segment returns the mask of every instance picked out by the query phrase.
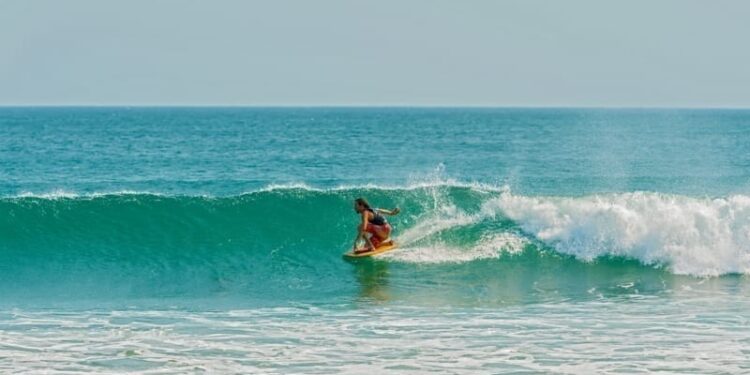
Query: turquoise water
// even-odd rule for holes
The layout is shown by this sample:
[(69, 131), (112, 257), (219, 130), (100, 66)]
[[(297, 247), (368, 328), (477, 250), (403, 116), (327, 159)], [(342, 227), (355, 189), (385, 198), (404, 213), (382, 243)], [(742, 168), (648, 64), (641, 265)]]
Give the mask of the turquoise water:
[[(0, 119), (0, 369), (5, 372), (66, 372), (353, 373), (372, 372), (421, 373), (585, 373), (652, 372), (741, 373), (750, 371), (750, 165), (750, 110), (701, 110), (294, 108), (1, 108)], [(357, 219), (350, 202), (361, 195), (380, 207), (400, 207), (403, 213), (391, 219), (401, 249), (375, 260), (345, 261), (340, 255), (350, 247)]]

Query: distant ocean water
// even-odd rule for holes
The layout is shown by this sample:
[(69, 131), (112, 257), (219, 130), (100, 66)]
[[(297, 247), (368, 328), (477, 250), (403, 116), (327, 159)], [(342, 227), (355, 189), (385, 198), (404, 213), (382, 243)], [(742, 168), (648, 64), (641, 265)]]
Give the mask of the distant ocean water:
[[(540, 373), (620, 373), (625, 372), (750, 373), (750, 110), (307, 108), (0, 108), (0, 372), (283, 373)], [(402, 249), (375, 260), (348, 262), (340, 257), (351, 245), (357, 220), (351, 201), (361, 195), (380, 207), (400, 207), (403, 213), (390, 219)]]

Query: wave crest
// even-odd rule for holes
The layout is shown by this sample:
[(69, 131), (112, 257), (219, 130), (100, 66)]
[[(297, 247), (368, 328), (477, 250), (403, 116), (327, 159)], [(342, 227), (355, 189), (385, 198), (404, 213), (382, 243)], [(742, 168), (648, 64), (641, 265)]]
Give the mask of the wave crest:
[(710, 199), (642, 192), (590, 196), (577, 198), (519, 196), (506, 192), (499, 197), (486, 202), (483, 209), (488, 212), (501, 212), (518, 223), (521, 228), (561, 253), (572, 255), (581, 260), (590, 261), (603, 256), (620, 256), (636, 259), (647, 265), (665, 266), (674, 273), (704, 276), (711, 276), (732, 273), (750, 273), (750, 197), (739, 195), (723, 198)]

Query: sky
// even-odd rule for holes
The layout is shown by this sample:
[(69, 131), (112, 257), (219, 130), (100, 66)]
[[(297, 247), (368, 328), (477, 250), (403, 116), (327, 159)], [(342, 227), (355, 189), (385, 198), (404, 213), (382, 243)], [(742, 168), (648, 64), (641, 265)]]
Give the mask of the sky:
[(599, 0), (542, 1), (533, 0), (449, 1), (431, 0), (261, 1), (81, 0), (0, 0), (0, 105), (86, 105), (417, 106), (750, 107), (750, 1), (635, 0), (621, 1)]

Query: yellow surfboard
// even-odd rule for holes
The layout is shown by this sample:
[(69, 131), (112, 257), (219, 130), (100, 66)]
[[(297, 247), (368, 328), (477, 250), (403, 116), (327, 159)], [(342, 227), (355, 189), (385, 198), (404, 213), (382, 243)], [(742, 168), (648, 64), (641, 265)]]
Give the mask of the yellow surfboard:
[(378, 247), (374, 250), (370, 251), (351, 251), (344, 254), (344, 257), (351, 258), (359, 258), (375, 256), (381, 254), (397, 249), (397, 244), (393, 241), (389, 241), (389, 242)]

